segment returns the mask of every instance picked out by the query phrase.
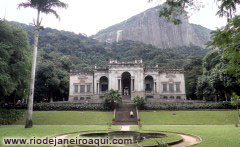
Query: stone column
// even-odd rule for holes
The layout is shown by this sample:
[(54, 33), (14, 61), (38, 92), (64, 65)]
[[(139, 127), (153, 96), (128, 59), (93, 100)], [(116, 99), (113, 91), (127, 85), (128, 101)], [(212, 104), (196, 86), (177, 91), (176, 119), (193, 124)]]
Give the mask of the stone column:
[(132, 91), (135, 91), (135, 80), (133, 79), (131, 79), (131, 86), (132, 84), (131, 88), (132, 86)]

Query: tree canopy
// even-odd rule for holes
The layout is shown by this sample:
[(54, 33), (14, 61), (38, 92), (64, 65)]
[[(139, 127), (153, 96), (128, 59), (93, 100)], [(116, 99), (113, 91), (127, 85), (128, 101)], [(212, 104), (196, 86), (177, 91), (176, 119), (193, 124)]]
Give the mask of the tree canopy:
[(4, 21), (0, 21), (0, 76), (0, 99), (3, 99), (8, 102), (14, 103), (17, 99), (21, 99), (26, 98), (27, 94), (28, 94), (29, 80), (30, 71), (31, 61), (31, 55), (28, 43), (27, 34), (21, 29), (17, 27), (15, 27)]

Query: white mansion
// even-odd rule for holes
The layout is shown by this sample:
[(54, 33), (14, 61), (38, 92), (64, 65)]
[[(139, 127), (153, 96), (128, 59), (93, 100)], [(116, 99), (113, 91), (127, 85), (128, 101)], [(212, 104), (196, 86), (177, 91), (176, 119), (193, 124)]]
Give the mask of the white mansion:
[(185, 83), (183, 70), (177, 69), (162, 69), (157, 66), (153, 67), (145, 67), (142, 60), (136, 60), (133, 62), (119, 62), (116, 60), (110, 60), (109, 64), (105, 67), (101, 67), (95, 66), (95, 69), (92, 71), (82, 71), (84, 70), (71, 71), (70, 76), (70, 81), (69, 102), (82, 102), (97, 103), (102, 102), (102, 98), (107, 91), (111, 89), (118, 90), (123, 97), (128, 99), (132, 99), (136, 96), (141, 96), (145, 98), (147, 102), (151, 102), (169, 100), (186, 100), (185, 87)]

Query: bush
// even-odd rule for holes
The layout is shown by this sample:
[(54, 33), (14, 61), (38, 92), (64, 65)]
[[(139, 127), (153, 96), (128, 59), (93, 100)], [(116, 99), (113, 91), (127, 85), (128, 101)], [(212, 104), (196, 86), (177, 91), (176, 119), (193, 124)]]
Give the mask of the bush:
[(93, 104), (83, 103), (79, 104), (69, 103), (37, 103), (39, 104), (34, 104), (34, 111), (87, 111), (91, 110), (98, 111), (103, 111), (107, 110), (104, 106), (103, 104)]
[(20, 119), (22, 117), (23, 117), (25, 110), (21, 110), (9, 109), (1, 109), (0, 107), (0, 125), (8, 125), (13, 123)]
[[(90, 110), (97, 111), (104, 111), (108, 109), (106, 108), (105, 108), (103, 104), (99, 104), (83, 103), (35, 103), (33, 107), (34, 111), (92, 111)], [(11, 108), (20, 109), (27, 109), (27, 105), (26, 104), (24, 105), (18, 106), (12, 107), (14, 106), (9, 106), (9, 105), (4, 107), (4, 108), (13, 109)]]
[(234, 109), (230, 102), (213, 103), (180, 103), (174, 102), (176, 103), (168, 103), (152, 104), (147, 104), (141, 109), (148, 110), (188, 110), (205, 109)]
[(146, 103), (144, 98), (139, 96), (135, 96), (137, 97), (134, 97), (133, 102), (139, 109), (143, 109), (145, 104)]
[(118, 103), (122, 101), (122, 98), (118, 91), (113, 90), (112, 88), (111, 90), (107, 92), (104, 96), (104, 105), (107, 109), (112, 110), (115, 108)]

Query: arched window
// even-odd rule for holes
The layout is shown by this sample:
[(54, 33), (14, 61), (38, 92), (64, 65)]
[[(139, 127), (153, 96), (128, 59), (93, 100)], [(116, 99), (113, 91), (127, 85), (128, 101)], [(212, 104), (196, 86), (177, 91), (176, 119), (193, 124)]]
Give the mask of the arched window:
[(108, 78), (106, 76), (102, 76), (99, 81), (100, 83), (100, 92), (102, 93), (106, 93), (104, 92), (108, 91)]
[(164, 99), (168, 99), (168, 97), (167, 96), (163, 96)]
[(174, 99), (174, 96), (170, 96), (170, 99)]
[(176, 99), (181, 99), (181, 96), (177, 96)]
[(145, 90), (146, 92), (150, 92), (154, 91), (154, 81), (152, 76), (146, 76), (145, 79)]

